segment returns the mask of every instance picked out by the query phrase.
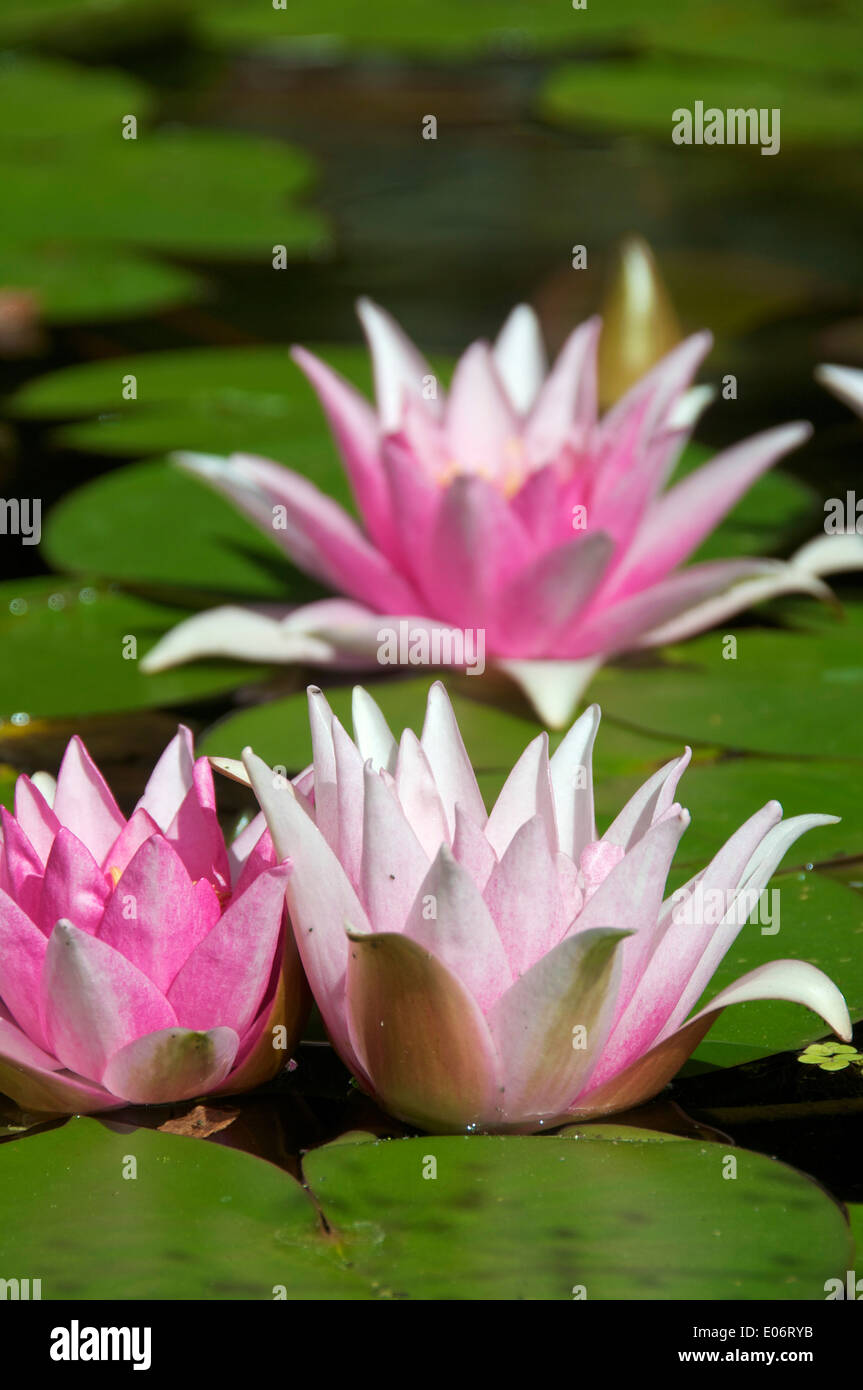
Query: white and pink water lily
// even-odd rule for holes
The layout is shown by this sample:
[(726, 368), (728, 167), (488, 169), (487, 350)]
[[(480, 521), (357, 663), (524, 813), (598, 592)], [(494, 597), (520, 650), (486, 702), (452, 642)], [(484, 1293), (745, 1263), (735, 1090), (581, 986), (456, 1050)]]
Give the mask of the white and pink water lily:
[(251, 456), (178, 455), (181, 465), (222, 492), (282, 546), (291, 561), (342, 596), (301, 607), (223, 607), (192, 617), (164, 637), (141, 663), (149, 672), (209, 655), (363, 669), (380, 661), (381, 643), (405, 619), (415, 652), (437, 649), (464, 665), (464, 634), (481, 634), (486, 657), (522, 686), (545, 722), (563, 727), (598, 665), (617, 653), (683, 639), (774, 595), (796, 591), (828, 596), (821, 575), (862, 564), (837, 537), (821, 538), (789, 560), (740, 559), (684, 564), (757, 478), (811, 433), (806, 423), (783, 424), (736, 445), (669, 487), (669, 478), (706, 396), (691, 383), (712, 342), (707, 332), (686, 339), (601, 418), (597, 398), (597, 318), (578, 326), (549, 370), (536, 314), (525, 304), (513, 310), (494, 345), (475, 341), (458, 361), (448, 394), (441, 389), (431, 368), (387, 312), (365, 299), (358, 307), (373, 359), (376, 408), (322, 361), (300, 348), (293, 353), (320, 397), (341, 455), (361, 520), (357, 522), (306, 478), (274, 462)]
[[(416, 1126), (435, 1131), (527, 1131), (628, 1108), (653, 1097), (685, 1062), (724, 1007), (753, 999), (788, 999), (814, 1010), (845, 1040), (852, 1036), (848, 1012), (838, 988), (815, 966), (799, 960), (777, 960), (749, 972), (691, 1015), (745, 919), (734, 909), (740, 894), (758, 894), (801, 833), (836, 820), (827, 814), (784, 819), (775, 800), (758, 810), (689, 883), (689, 911), (675, 912), (680, 895), (666, 896), (666, 877), (690, 816), (675, 797), (690, 751), (652, 774), (601, 836), (595, 824), (591, 766), (600, 713), (594, 705), (579, 718), (551, 757), (545, 733), (528, 745), (488, 814), (445, 690), (439, 682), (431, 687), (421, 738), (407, 729), (397, 742), (374, 701), (361, 687), (354, 692), (352, 740), (316, 687), (309, 690), (314, 765), (292, 785), (247, 749), (240, 764), (225, 764), (225, 770), (250, 780), (266, 817), (277, 853), (292, 860), (286, 894), (300, 955), (333, 1044), (362, 1087), (391, 1113)], [(702, 909), (719, 894), (727, 909), (721, 914)]]
[(284, 1066), (308, 1013), (308, 992), (285, 913), (285, 882), (290, 868), (278, 859), (262, 823), (251, 825), (227, 846), (217, 819), (211, 766), (205, 758), (194, 759), (191, 733), (182, 726), (159, 760), (128, 821), (80, 739), (70, 741), (57, 778), (20, 776), (15, 786), (15, 815), (0, 807), (0, 1089), (29, 1111), (92, 1113), (135, 1103), (171, 1102), (211, 1093), (244, 1091), (265, 1082)]

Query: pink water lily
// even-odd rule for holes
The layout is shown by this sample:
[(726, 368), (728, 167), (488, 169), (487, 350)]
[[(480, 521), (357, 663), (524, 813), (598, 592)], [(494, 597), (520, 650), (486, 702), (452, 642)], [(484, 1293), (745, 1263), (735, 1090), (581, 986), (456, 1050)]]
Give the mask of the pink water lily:
[(56, 782), (44, 774), (17, 779), (14, 816), (0, 807), (0, 1087), (27, 1111), (89, 1113), (133, 1103), (171, 1102), (209, 1093), (241, 1091), (270, 1078), (287, 1062), (308, 1008), (307, 988), (286, 921), (285, 888), (289, 867), (279, 860), (262, 825), (253, 823), (228, 846), (217, 821), (211, 768), (205, 758), (195, 761), (191, 733), (182, 726), (159, 760), (131, 817), (127, 821), (80, 739), (69, 742)]
[(785, 424), (734, 446), (669, 488), (668, 479), (704, 403), (706, 391), (689, 387), (712, 340), (703, 332), (679, 345), (602, 418), (598, 414), (596, 356), (600, 325), (595, 318), (576, 328), (549, 371), (536, 315), (526, 304), (515, 308), (494, 345), (477, 341), (460, 357), (448, 392), (389, 315), (367, 300), (358, 307), (373, 359), (377, 409), (327, 365), (300, 348), (293, 353), (321, 399), (349, 478), (362, 525), (308, 480), (276, 463), (240, 453), (226, 459), (184, 454), (177, 461), (226, 495), (277, 542), (297, 565), (344, 597), (297, 609), (222, 607), (192, 618), (164, 637), (142, 662), (149, 672), (204, 655), (325, 665), (374, 666), (399, 620), (409, 620), (399, 661), (428, 660), (480, 670), (474, 647), (522, 686), (546, 722), (563, 726), (597, 666), (615, 653), (685, 638), (773, 595), (793, 591), (828, 595), (819, 575), (844, 567), (836, 548), (823, 540), (790, 560), (736, 559), (681, 567), (761, 474), (811, 433), (806, 423)]
[(594, 705), (579, 718), (550, 758), (545, 733), (527, 746), (488, 815), (449, 700), (440, 683), (431, 687), (421, 739), (407, 729), (397, 743), (376, 704), (362, 688), (354, 692), (352, 740), (315, 687), (309, 691), (314, 767), (293, 787), (247, 749), (242, 758), (279, 853), (292, 856), (287, 896), (300, 954), (332, 1042), (363, 1088), (392, 1113), (417, 1127), (440, 1131), (526, 1131), (635, 1106), (660, 1090), (693, 1051), (723, 1008), (739, 1001), (776, 998), (806, 1004), (846, 1040), (852, 1029), (842, 994), (822, 972), (800, 960), (778, 960), (758, 967), (718, 994), (704, 1010), (689, 1017), (748, 915), (739, 912), (739, 895), (759, 892), (801, 832), (837, 818), (808, 814), (783, 821), (780, 804), (771, 800), (745, 823), (685, 889), (666, 899), (666, 876), (690, 817), (674, 797), (690, 751), (650, 776), (601, 837), (595, 825), (590, 761), (601, 712)]

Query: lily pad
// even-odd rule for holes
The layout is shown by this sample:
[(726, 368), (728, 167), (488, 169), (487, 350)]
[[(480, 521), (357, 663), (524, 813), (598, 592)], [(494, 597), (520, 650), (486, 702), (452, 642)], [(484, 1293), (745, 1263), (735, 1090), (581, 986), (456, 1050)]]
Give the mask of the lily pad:
[(60, 324), (84, 320), (105, 320), (148, 312), (158, 312), (200, 299), (204, 291), (204, 282), (198, 276), (160, 260), (113, 249), (107, 257), (103, 248), (60, 241), (1, 245), (3, 288), (29, 291), (42, 318), (50, 323)]
[[(567, 65), (552, 73), (543, 87), (539, 103), (541, 115), (562, 124), (642, 132), (671, 141), (673, 111), (686, 107), (692, 113), (696, 101), (721, 109), (754, 108), (781, 111), (781, 141), (803, 144), (855, 145), (863, 135), (863, 114), (857, 82), (834, 82), (808, 74), (760, 64), (698, 62), (655, 56)], [(761, 159), (757, 148), (737, 150), (739, 157)], [(709, 158), (713, 147), (705, 147), (698, 157)]]
[(4, 235), (17, 241), (43, 236), (47, 225), (58, 239), (148, 247), (194, 256), (249, 258), (269, 265), (275, 245), (285, 245), (289, 254), (320, 253), (328, 246), (324, 222), (316, 212), (292, 200), (308, 186), (312, 167), (304, 154), (276, 141), (202, 129), (172, 129), (140, 130), (137, 140), (101, 137), (68, 147), (62, 140), (45, 142), (36, 161), (28, 143), (0, 150), (0, 177), (8, 195)]
[(76, 145), (95, 135), (121, 137), (121, 123), (125, 114), (134, 114), (141, 123), (150, 116), (154, 106), (153, 96), (147, 87), (130, 76), (111, 69), (95, 68), (85, 72), (76, 65), (58, 60), (27, 58), (14, 53), (5, 53), (0, 58), (0, 151), (31, 141), (33, 157), (41, 157), (47, 144), (58, 141)]
[[(0, 669), (0, 720), (24, 723), (32, 719), (102, 713), (189, 702), (221, 694), (238, 685), (237, 664), (211, 660), (150, 677), (140, 674), (137, 659), (123, 657), (124, 648), (131, 653), (130, 639), (137, 639), (141, 654), (176, 621), (188, 615), (188, 610), (171, 608), (79, 580), (73, 582), (50, 577), (0, 584), (0, 640), (5, 658)], [(243, 667), (243, 679), (250, 682), (261, 677), (264, 668)]]
[(436, 1137), (328, 1145), (305, 1156), (304, 1175), (328, 1225), (325, 1234), (310, 1196), (288, 1174), (258, 1159), (211, 1142), (75, 1119), (67, 1125), (0, 1144), (0, 1255), (5, 1265), (40, 1279), (42, 1299), (461, 1299), (819, 1299), (828, 1278), (844, 1276), (851, 1254), (850, 1231), (838, 1206), (809, 1178), (762, 1155), (736, 1149), (737, 1178), (723, 1181), (723, 1147), (685, 1140), (618, 1143), (615, 1139)]
[[(863, 687), (863, 605), (847, 603), (840, 614), (821, 612), (813, 602), (787, 611), (801, 615), (800, 630), (778, 630), (730, 625), (663, 651), (653, 666), (601, 669), (592, 684), (590, 693), (610, 716), (636, 728), (670, 738), (683, 731), (688, 742), (784, 757), (814, 757), (860, 761), (853, 739)], [(737, 658), (724, 658), (726, 636), (736, 636)]]
[(844, 1272), (850, 1232), (838, 1207), (808, 1178), (761, 1155), (736, 1149), (737, 1178), (723, 1181), (723, 1148), (688, 1140), (629, 1142), (562, 1138), (428, 1137), (371, 1144), (327, 1146), (307, 1155), (304, 1174), (340, 1240), (348, 1246), (356, 1274), (385, 1283), (392, 1296), (425, 1299), (621, 1299), (821, 1299), (826, 1279)]
[(280, 548), (221, 496), (166, 462), (149, 462), (108, 473), (66, 495), (51, 511), (44, 527), (43, 546), (46, 559), (55, 567), (73, 573), (85, 567), (101, 577), (140, 587), (194, 593), (201, 601), (214, 602), (219, 598), (297, 602), (318, 593), (314, 584), (290, 565)]
[(279, 1285), (290, 1299), (363, 1297), (364, 1284), (330, 1257), (313, 1204), (298, 1183), (282, 1170), (244, 1153), (196, 1139), (167, 1136), (145, 1128), (117, 1133), (96, 1120), (74, 1119), (61, 1127), (0, 1145), (0, 1254), (4, 1267), (40, 1278), (42, 1299), (272, 1299)]

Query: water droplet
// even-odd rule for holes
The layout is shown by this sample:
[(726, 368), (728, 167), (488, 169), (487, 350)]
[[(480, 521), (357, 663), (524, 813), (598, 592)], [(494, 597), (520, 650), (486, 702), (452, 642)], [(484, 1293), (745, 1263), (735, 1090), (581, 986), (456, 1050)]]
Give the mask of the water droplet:
[(11, 717), (11, 723), (17, 727), (22, 727), (28, 725), (30, 721), (30, 715), (25, 712), (16, 712)]
[(24, 614), (28, 611), (28, 605), (26, 600), (22, 598), (15, 598), (9, 602), (9, 609), (10, 613), (16, 616)]
[(61, 593), (53, 593), (48, 600), (48, 607), (54, 611), (59, 611), (66, 607), (66, 597)]
[(89, 586), (84, 588), (79, 592), (78, 597), (80, 602), (86, 604), (92, 604), (97, 600), (98, 596), (97, 590)]

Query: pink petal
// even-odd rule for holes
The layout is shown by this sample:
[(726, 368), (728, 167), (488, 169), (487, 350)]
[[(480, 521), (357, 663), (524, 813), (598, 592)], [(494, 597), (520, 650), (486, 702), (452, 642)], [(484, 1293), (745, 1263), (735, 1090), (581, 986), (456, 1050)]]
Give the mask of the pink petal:
[(495, 650), (521, 658), (540, 657), (550, 650), (558, 633), (571, 627), (579, 614), (595, 595), (614, 552), (614, 541), (603, 531), (594, 531), (576, 536), (539, 556), (512, 578), (500, 597), (498, 607), (505, 620), (502, 638), (496, 641)]
[(314, 387), (326, 415), (351, 485), (356, 502), (371, 537), (387, 554), (391, 554), (394, 526), (389, 494), (379, 455), (379, 425), (374, 412), (364, 398), (340, 375), (303, 348), (295, 347), (290, 354)]
[(487, 626), (500, 607), (501, 593), (513, 577), (522, 571), (532, 558), (533, 548), (520, 522), (496, 486), (480, 477), (463, 474), (455, 479), (445, 491), (431, 531), (422, 584), (422, 593), (432, 605), (435, 616), (444, 617), (449, 624), (470, 628)]
[(525, 430), (525, 444), (533, 461), (537, 463), (552, 459), (571, 435), (584, 440), (595, 425), (597, 416), (597, 381), (596, 360), (601, 321), (597, 318), (592, 318), (579, 326), (568, 338), (539, 394)]
[(446, 814), (450, 835), (454, 832), (456, 804), (460, 804), (465, 812), (477, 825), (484, 825), (487, 817), (481, 793), (457, 723), (449, 696), (442, 682), (436, 681), (430, 687), (420, 743), (424, 751)]
[(115, 877), (123, 872), (142, 844), (152, 836), (162, 834), (160, 826), (140, 805), (135, 811), (106, 856), (105, 863), (106, 872), (113, 873)]
[(53, 810), (60, 824), (72, 830), (88, 848), (100, 865), (125, 824), (125, 819), (122, 815), (107, 784), (79, 738), (75, 735), (68, 745), (59, 772)]
[(176, 1015), (166, 999), (140, 970), (112, 947), (61, 919), (55, 927), (48, 942), (41, 982), (41, 1006), (44, 1036), (64, 1066), (94, 1080), (99, 1080), (110, 1057), (121, 1047), (140, 1035), (177, 1024)]
[(454, 859), (468, 871), (481, 893), (485, 888), (489, 877), (498, 860), (482, 829), (464, 812), (461, 806), (457, 804), (455, 810), (455, 828), (452, 845)]
[(291, 869), (286, 865), (278, 865), (264, 873), (239, 897), (233, 899), (223, 916), (191, 953), (166, 994), (181, 1026), (202, 1030), (225, 1024), (241, 1036), (251, 1023), (260, 1008), (269, 980), (283, 924), (286, 882)]
[(38, 921), (38, 912), (44, 868), (39, 856), (20, 826), (5, 807), (0, 807), (0, 888), (9, 894), (34, 921)]
[[(616, 951), (626, 933), (603, 929), (567, 938), (516, 981), (493, 1010), (488, 1020), (506, 1082), (501, 1102), (507, 1117), (514, 1121), (552, 1122), (566, 1111), (591, 1074), (610, 1027), (615, 1004), (618, 972)], [(577, 1027), (585, 1029), (586, 1047), (578, 1047)]]
[(0, 999), (26, 1034), (41, 1047), (48, 1047), (39, 1016), (39, 988), (47, 944), (46, 937), (32, 921), (6, 893), (0, 891)]
[(217, 1027), (205, 1032), (174, 1027), (162, 1029), (134, 1039), (115, 1053), (110, 1059), (104, 1073), (104, 1083), (112, 1093), (133, 1104), (155, 1104), (184, 1100), (207, 1094), (222, 1083), (231, 1069), (238, 1047), (238, 1036), (230, 1027)]
[(46, 800), (35, 784), (24, 774), (17, 778), (15, 786), (15, 818), (44, 865), (56, 835), (60, 827), (60, 823)]
[(601, 717), (600, 707), (593, 703), (573, 725), (551, 757), (549, 765), (558, 831), (559, 849), (577, 862), (586, 845), (596, 840), (592, 770), (593, 749)]
[(111, 892), (106, 877), (87, 847), (69, 830), (63, 827), (57, 835), (46, 865), (40, 900), (38, 924), (47, 937), (59, 919), (69, 917), (81, 931), (94, 934), (97, 930)]
[(546, 356), (538, 317), (532, 307), (521, 303), (511, 311), (495, 342), (493, 350), (494, 363), (512, 406), (521, 415), (530, 410), (544, 381), (547, 370)]
[(559, 846), (548, 752), (548, 734), (542, 733), (529, 744), (511, 771), (489, 816), (486, 831), (487, 838), (498, 857), (502, 856), (517, 830), (528, 820), (537, 815), (541, 817), (546, 829), (550, 849), (555, 852)]
[[(373, 361), (374, 377), (379, 419), (382, 430), (389, 431), (399, 427), (403, 402), (406, 397), (415, 396), (422, 397), (424, 379), (432, 374), (428, 364), (390, 314), (368, 298), (361, 298), (357, 304), (357, 312), (368, 341)], [(438, 398), (427, 401), (427, 409), (436, 414), (442, 406)]]
[(352, 1049), (362, 1060), (364, 1074), (372, 1078), (370, 1086), (390, 1112), (408, 1123), (437, 1132), (464, 1131), (495, 1115), (496, 1058), (490, 1034), (478, 1006), (459, 980), (431, 955), (403, 934), (380, 933), (351, 937), (347, 991)]
[(688, 746), (680, 758), (669, 761), (646, 781), (626, 804), (602, 838), (629, 851), (648, 830), (672, 804), (678, 783), (691, 758), (691, 750)]
[(272, 770), (248, 748), (242, 756), (259, 802), (265, 814), (278, 856), (291, 859), (292, 871), (287, 883), (287, 900), (294, 932), (309, 982), (334, 1045), (351, 1066), (353, 1054), (348, 1037), (344, 1006), (348, 943), (345, 931), (345, 921), (362, 930), (371, 930), (363, 907), (336, 857), (316, 825), (298, 803), (289, 782), (274, 787)]
[(429, 857), (421, 846), (394, 793), (383, 781), (379, 772), (366, 765), (363, 805), (363, 844), (361, 874), (361, 894), (370, 919), (381, 930), (401, 932), (429, 867)]
[(370, 760), (376, 770), (384, 768), (391, 773), (395, 771), (398, 745), (378, 705), (363, 687), (355, 686), (352, 693), (352, 718), (355, 741), (364, 763)]
[(724, 1007), (733, 1003), (775, 998), (802, 1004), (819, 1014), (840, 1037), (847, 1041), (851, 1039), (852, 1029), (844, 999), (831, 980), (811, 964), (795, 960), (779, 960), (760, 966), (717, 995), (706, 1008), (682, 1027), (624, 1069), (582, 1093), (572, 1108), (574, 1114), (585, 1117), (629, 1109), (651, 1098), (671, 1079), (696, 1048)]
[(0, 1018), (0, 1090), (14, 1100), (23, 1110), (36, 1113), (57, 1114), (69, 1113), (88, 1114), (115, 1108), (123, 1102), (101, 1088), (89, 1085), (83, 1079), (59, 1070), (59, 1063), (36, 1048), (15, 1026)]
[(624, 563), (615, 577), (615, 594), (631, 592), (656, 583), (690, 555), (761, 475), (781, 457), (804, 442), (811, 433), (811, 427), (802, 422), (768, 430), (725, 451), (675, 485), (650, 508)]
[(122, 954), (145, 974), (162, 994), (166, 994), (179, 971), (197, 944), (208, 934), (220, 917), (219, 900), (211, 884), (204, 878), (194, 885), (181, 859), (165, 838), (158, 833), (141, 846), (119, 879), (98, 930), (98, 937)]
[(568, 927), (557, 879), (556, 867), (549, 849), (545, 826), (539, 817), (533, 817), (517, 830), (501, 859), (491, 871), (483, 892), (484, 901), (489, 910), (510, 966), (512, 979), (521, 976), (560, 941)]
[(165, 835), (179, 856), (192, 879), (207, 878), (216, 887), (226, 890), (231, 879), (224, 839), (215, 810), (212, 788), (212, 775), (207, 758), (201, 758), (195, 766), (195, 783), (186, 796)]
[(161, 830), (166, 830), (177, 813), (194, 782), (194, 751), (192, 734), (187, 727), (180, 725), (177, 733), (162, 753), (147, 782), (144, 793), (137, 804), (136, 810), (144, 810)]
[(404, 934), (429, 952), (451, 972), (472, 995), (485, 1014), (512, 982), (513, 976), (499, 932), (478, 888), (466, 870), (456, 862), (448, 846), (443, 843), (421, 886), (404, 927)]
[(407, 728), (402, 734), (396, 766), (395, 785), (398, 797), (406, 818), (429, 859), (434, 859), (441, 844), (450, 838), (445, 810), (432, 773), (426, 753), (413, 731)]
[(520, 426), (496, 367), (491, 351), (486, 343), (478, 342), (471, 345), (457, 363), (451, 384), (446, 411), (446, 431), (451, 451), (462, 470), (503, 481), (511, 474), (520, 475), (523, 471), (519, 438)]

